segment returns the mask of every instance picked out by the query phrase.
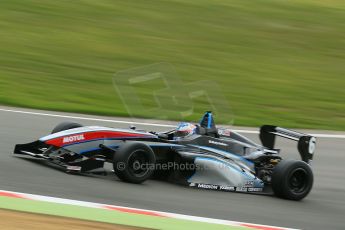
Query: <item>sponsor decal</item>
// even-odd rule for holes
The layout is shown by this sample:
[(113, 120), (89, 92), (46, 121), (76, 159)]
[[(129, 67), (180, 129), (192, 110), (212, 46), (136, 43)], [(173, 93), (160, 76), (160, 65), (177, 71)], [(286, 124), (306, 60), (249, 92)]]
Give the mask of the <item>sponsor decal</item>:
[(263, 190), (263, 188), (258, 188), (254, 187), (250, 188), (246, 187), (237, 187), (229, 186), (217, 185), (198, 183), (190, 183), (189, 186), (191, 187), (195, 187), (205, 189), (216, 190), (232, 192), (262, 192)]
[(81, 167), (79, 166), (67, 166), (67, 168), (66, 169), (70, 171), (81, 171)]
[(246, 187), (236, 187), (236, 191), (241, 192), (247, 192), (248, 190), (248, 188)]
[(228, 146), (228, 144), (224, 143), (211, 140), (209, 140), (210, 145), (211, 144), (224, 146)]
[(77, 135), (65, 137), (63, 139), (63, 143), (67, 143), (74, 142), (78, 141), (85, 140), (85, 138), (83, 134), (79, 134), (81, 135)]
[[(59, 147), (70, 144), (76, 144), (81, 141), (85, 140), (92, 141), (96, 139), (124, 139), (124, 140), (128, 138), (150, 138), (154, 137), (153, 135), (144, 133), (134, 133), (122, 131), (118, 131), (114, 130), (116, 131), (105, 131), (87, 132), (76, 134), (70, 134), (63, 137), (58, 137), (51, 139), (50, 135), (40, 140), (45, 141), (46, 144), (51, 145), (57, 146)], [(48, 139), (46, 140), (43, 139)]]
[(224, 129), (219, 129), (218, 132), (219, 135), (228, 136), (230, 136), (231, 133), (230, 130)]
[(235, 191), (235, 187), (227, 186), (219, 186), (219, 189), (223, 191)]
[(248, 192), (262, 192), (263, 190), (263, 188), (248, 188)]
[(210, 189), (214, 190), (218, 190), (218, 186), (217, 185), (203, 184), (198, 184), (198, 188)]
[(253, 187), (254, 185), (254, 181), (246, 181), (243, 187)]

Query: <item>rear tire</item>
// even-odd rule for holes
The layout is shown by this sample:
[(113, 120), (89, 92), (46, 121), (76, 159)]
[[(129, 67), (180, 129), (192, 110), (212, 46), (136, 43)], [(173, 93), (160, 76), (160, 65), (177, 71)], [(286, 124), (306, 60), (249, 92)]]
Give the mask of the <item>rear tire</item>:
[(151, 177), (154, 171), (154, 165), (156, 161), (155, 155), (153, 151), (150, 147), (145, 144), (138, 142), (128, 142), (124, 144), (115, 152), (113, 160), (113, 166), (115, 174), (123, 181), (131, 183), (135, 183), (137, 184), (142, 183)]
[(77, 123), (71, 122), (64, 122), (59, 124), (52, 130), (51, 134), (52, 133), (53, 134), (59, 132), (75, 128), (83, 127), (82, 125)]
[(273, 171), (272, 178), (272, 187), (274, 192), (276, 196), (286, 199), (295, 200), (300, 200), (307, 196), (311, 190), (313, 183), (313, 173), (309, 165), (303, 161), (291, 160), (281, 160), (278, 164)]

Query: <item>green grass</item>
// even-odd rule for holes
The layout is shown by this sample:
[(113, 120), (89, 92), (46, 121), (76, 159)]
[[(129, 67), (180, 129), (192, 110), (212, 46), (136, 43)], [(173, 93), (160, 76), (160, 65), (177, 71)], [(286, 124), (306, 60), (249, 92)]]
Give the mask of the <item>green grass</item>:
[[(41, 1), (37, 0), (1, 0), (0, 5), (0, 104), (52, 110), (107, 115), (128, 116), (126, 109), (112, 84), (113, 74), (118, 71), (159, 62), (172, 63), (185, 83), (195, 82), (201, 80), (212, 80), (220, 86), (221, 91), (232, 108), (233, 117), (217, 116), (217, 121), (226, 122), (233, 118), (235, 125), (257, 126), (266, 123), (270, 123), (288, 127), (345, 130), (345, 2), (341, 0), (172, 0), (119, 1), (109, 0)], [(141, 84), (138, 88), (143, 105), (150, 108), (156, 106), (149, 87), (164, 87), (160, 81), (155, 85)], [(201, 111), (209, 107), (202, 97), (194, 101), (194, 108), (185, 119), (196, 119)], [(133, 114), (139, 117), (154, 117), (151, 110), (139, 109)], [(177, 113), (172, 113), (166, 119), (180, 119)]]
[(96, 221), (108, 223), (147, 228), (152, 229), (172, 230), (176, 229), (183, 230), (196, 229), (205, 230), (209, 229), (218, 230), (249, 230), (249, 228), (243, 227), (234, 227), (226, 225), (214, 224), (169, 218), (149, 216), (137, 214), (132, 214), (110, 210), (107, 210), (70, 205), (46, 202), (3, 197), (0, 196), (0, 208), (21, 211), (42, 214), (74, 218), (91, 221)]

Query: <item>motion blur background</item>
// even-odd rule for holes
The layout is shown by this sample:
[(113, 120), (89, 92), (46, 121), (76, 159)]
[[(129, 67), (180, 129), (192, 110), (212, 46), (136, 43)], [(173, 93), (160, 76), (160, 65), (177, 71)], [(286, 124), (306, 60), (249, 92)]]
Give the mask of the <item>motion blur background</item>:
[[(34, 108), (105, 115), (128, 116), (126, 108), (112, 82), (115, 72), (160, 62), (171, 63), (185, 84), (209, 79), (220, 86), (220, 92), (229, 104), (235, 125), (257, 126), (267, 122), (289, 127), (345, 130), (345, 0), (199, 0), (147, 0), (143, 1), (87, 0), (61, 1), (44, 0), (1, 0), (0, 5), (0, 104)], [(147, 84), (139, 84), (136, 89), (148, 107), (156, 107), (152, 91), (166, 87), (162, 81), (152, 81)], [(194, 102), (193, 111), (186, 119), (196, 119), (209, 105), (201, 98)], [(139, 117), (154, 117), (148, 110), (141, 110), (132, 115)], [(222, 116), (217, 119), (225, 123), (230, 118)]]

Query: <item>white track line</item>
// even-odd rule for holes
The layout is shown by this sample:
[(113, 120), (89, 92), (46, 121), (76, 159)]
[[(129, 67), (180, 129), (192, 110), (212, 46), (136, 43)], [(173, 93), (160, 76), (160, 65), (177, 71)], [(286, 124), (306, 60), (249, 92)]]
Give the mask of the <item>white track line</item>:
[(90, 202), (74, 200), (54, 197), (38, 195), (26, 193), (22, 193), (4, 190), (0, 190), (0, 197), (14, 197), (20, 199), (24, 199), (54, 203), (60, 204), (80, 206), (82, 207), (102, 209), (119, 211), (120, 212), (134, 213), (143, 215), (156, 216), (176, 219), (194, 221), (207, 223), (214, 224), (218, 224), (239, 227), (246, 227), (250, 229), (265, 230), (297, 230), (295, 229), (273, 226), (263, 225), (241, 222), (226, 220), (210, 218), (179, 214), (175, 213), (155, 211), (154, 210), (140, 209), (121, 206), (112, 205)]
[[(167, 127), (171, 128), (176, 126), (172, 125), (153, 123), (137, 122), (131, 121), (115, 120), (87, 117), (78, 116), (64, 115), (48, 113), (36, 112), (18, 110), (8, 109), (1, 109), (0, 107), (0, 111), (5, 112), (9, 112), (23, 114), (42, 116), (54, 117), (63, 118), (74, 119), (83, 120), (96, 121), (113, 123), (130, 124), (142, 125), (146, 126)], [(345, 135), (337, 134), (321, 134), (315, 133), (317, 134), (309, 134), (316, 137), (327, 138), (338, 138), (345, 139)], [(235, 132), (251, 134), (256, 134), (260, 133), (258, 131), (250, 130), (234, 129), (233, 131)]]
[(143, 125), (148, 126), (167, 127), (175, 127), (177, 126), (163, 124), (151, 123), (135, 122), (129, 121), (115, 120), (105, 119), (86, 117), (76, 116), (64, 115), (48, 113), (34, 112), (17, 110), (5, 109), (0, 109), (0, 111), (7, 112), (17, 113), (24, 114), (32, 115), (45, 116), (51, 117), (66, 118), (71, 119), (86, 120), (93, 121), (108, 122), (113, 123), (132, 124)]

